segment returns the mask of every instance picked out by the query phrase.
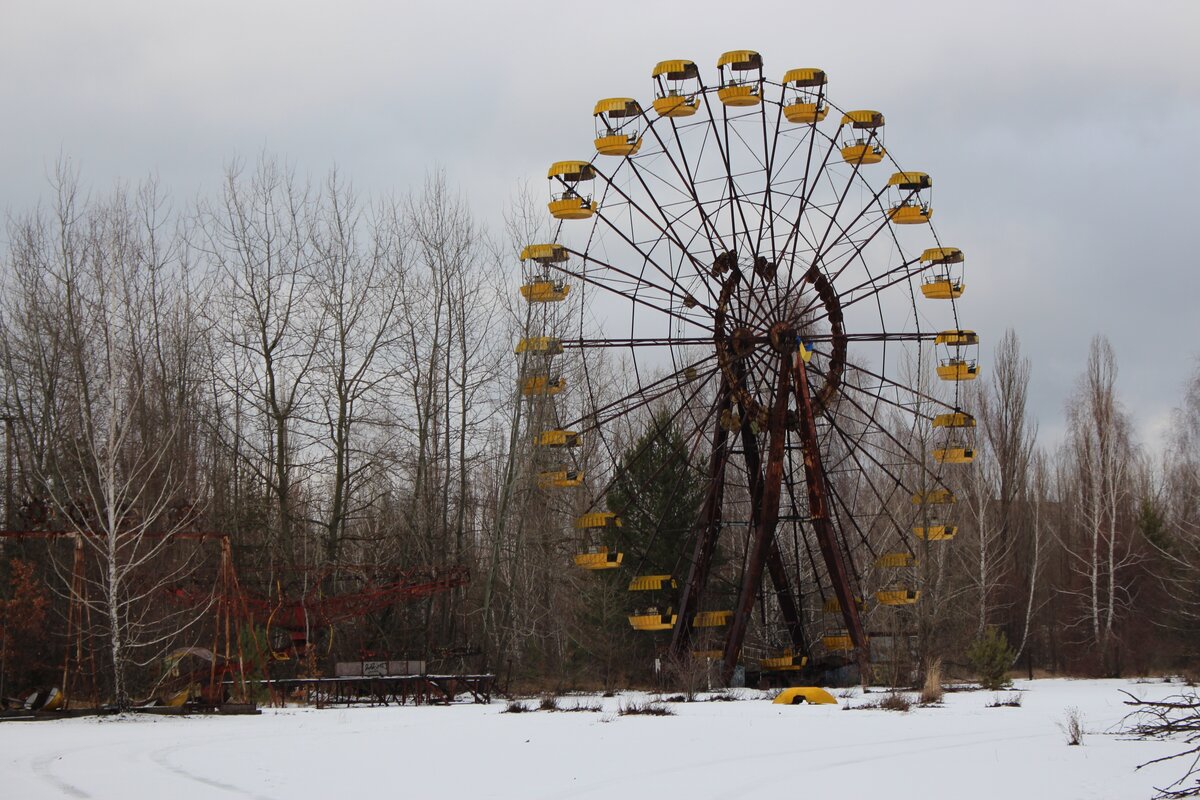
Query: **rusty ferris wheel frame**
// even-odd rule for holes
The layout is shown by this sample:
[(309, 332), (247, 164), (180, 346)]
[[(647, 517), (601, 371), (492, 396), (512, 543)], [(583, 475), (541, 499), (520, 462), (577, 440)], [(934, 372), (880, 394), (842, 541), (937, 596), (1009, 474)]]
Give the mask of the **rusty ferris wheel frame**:
[[(551, 214), (560, 220), (554, 244), (526, 248), (535, 271), (523, 292), (530, 301), (565, 299), (567, 281), (596, 302), (578, 305), (576, 336), (541, 340), (545, 359), (567, 348), (626, 351), (636, 388), (611, 401), (583, 359), (589, 413), (559, 422), (559, 432), (600, 435), (618, 418), (651, 405), (668, 408), (667, 422), (680, 427), (693, 455), (706, 451), (703, 500), (677, 571), (682, 582), (669, 619), (671, 656), (685, 656), (706, 599), (713, 594), (714, 557), (722, 540), (741, 558), (729, 588), (735, 597), (721, 654), (723, 678), (730, 681), (767, 579), (792, 652), (805, 658), (817, 648), (809, 596), (840, 613), (846, 650), (865, 668), (869, 654), (858, 554), (869, 551), (876, 563), (911, 563), (911, 535), (937, 540), (923, 498), (950, 498), (943, 465), (970, 462), (972, 417), (961, 410), (960, 383), (978, 376), (975, 333), (959, 328), (957, 299), (964, 290), (962, 252), (943, 245), (932, 228), (929, 175), (902, 170), (883, 144), (884, 116), (877, 111), (841, 110), (826, 97), (827, 77), (821, 69), (790, 69), (779, 83), (764, 77), (762, 57), (751, 50), (723, 54), (715, 84), (706, 84), (696, 64), (683, 60), (661, 62), (653, 71), (654, 99), (649, 109), (631, 98), (606, 98), (595, 105), (597, 157), (551, 166)], [(952, 397), (939, 396), (902, 368), (939, 356), (937, 375), (953, 387)], [(924, 453), (897, 431), (939, 427), (940, 449)], [(915, 603), (916, 592), (890, 593), (889, 606)], [(536, 289), (552, 270), (561, 280), (539, 298)], [(917, 522), (894, 509), (910, 494)], [(640, 543), (620, 541), (631, 566)], [(735, 495), (748, 499), (744, 514), (734, 513)], [(608, 308), (604, 324), (595, 321), (597, 303)], [(878, 552), (894, 544), (890, 562)]]

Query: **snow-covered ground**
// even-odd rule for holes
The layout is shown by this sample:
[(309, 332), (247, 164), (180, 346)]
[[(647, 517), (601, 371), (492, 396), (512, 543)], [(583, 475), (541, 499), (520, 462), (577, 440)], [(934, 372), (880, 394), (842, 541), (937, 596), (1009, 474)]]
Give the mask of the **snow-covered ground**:
[[(603, 703), (603, 712), (506, 714), (503, 701), (481, 706), (266, 710), (263, 716), (103, 719), (0, 723), (0, 798), (11, 800), (70, 797), (137, 799), (249, 797), (277, 799), (379, 797), (452, 798), (710, 798), (831, 796), (893, 800), (970, 797), (974, 800), (1145, 799), (1178, 776), (1182, 762), (1133, 770), (1138, 763), (1182, 749), (1178, 744), (1124, 740), (1110, 732), (1126, 713), (1120, 688), (1153, 700), (1179, 691), (1181, 686), (1123, 681), (1042, 680), (1016, 683), (1024, 701), (1020, 708), (988, 708), (996, 693), (977, 691), (946, 694), (944, 707), (916, 708), (906, 714), (881, 710), (842, 711), (846, 705), (862, 705), (865, 697), (839, 698), (839, 706), (786, 706), (770, 704), (768, 695), (743, 691), (743, 702), (671, 703), (675, 716), (617, 716), (617, 707), (645, 697), (567, 697), (562, 704)], [(1071, 706), (1080, 709), (1087, 733), (1082, 747), (1069, 747), (1059, 726)]]

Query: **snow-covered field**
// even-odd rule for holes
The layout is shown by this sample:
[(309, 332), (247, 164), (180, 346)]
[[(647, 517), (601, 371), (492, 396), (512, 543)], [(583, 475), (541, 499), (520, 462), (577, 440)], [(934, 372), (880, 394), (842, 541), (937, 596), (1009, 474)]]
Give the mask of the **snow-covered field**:
[[(743, 702), (671, 703), (675, 716), (617, 716), (617, 708), (645, 696), (567, 697), (562, 704), (603, 703), (603, 712), (506, 714), (502, 702), (479, 706), (267, 710), (262, 716), (67, 720), (30, 723), (0, 722), (0, 799), (11, 800), (70, 797), (137, 799), (248, 797), (289, 799), (370, 797), (459, 798), (709, 798), (834, 796), (888, 800), (956, 798), (1020, 800), (1071, 798), (1138, 800), (1178, 777), (1182, 762), (1133, 770), (1141, 762), (1179, 750), (1180, 744), (1123, 740), (1111, 732), (1127, 711), (1120, 688), (1151, 700), (1177, 692), (1181, 686), (1123, 681), (1042, 680), (1016, 683), (1024, 701), (1020, 708), (988, 708), (996, 693), (977, 691), (946, 694), (944, 706), (909, 711), (841, 710), (865, 702), (862, 695), (839, 699), (839, 706), (780, 706), (758, 692), (742, 692)], [(1082, 747), (1069, 747), (1059, 726), (1070, 706), (1080, 709), (1087, 733)]]

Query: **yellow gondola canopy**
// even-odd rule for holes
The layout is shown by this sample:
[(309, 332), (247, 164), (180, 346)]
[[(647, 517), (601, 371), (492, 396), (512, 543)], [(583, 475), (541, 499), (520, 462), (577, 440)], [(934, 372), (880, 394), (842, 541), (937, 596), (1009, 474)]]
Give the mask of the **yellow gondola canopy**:
[(628, 591), (657, 591), (665, 589), (673, 589), (677, 588), (677, 582), (669, 575), (649, 575), (647, 576), (639, 576), (632, 579), (628, 587)]
[(859, 129), (874, 129), (884, 126), (884, 115), (880, 112), (872, 110), (854, 110), (845, 113), (841, 120), (841, 125), (850, 125), (854, 128)]
[(663, 77), (669, 80), (680, 80), (695, 79), (699, 77), (699, 69), (693, 61), (683, 59), (659, 61), (655, 66), (652, 72), (652, 77)]
[(821, 86), (827, 84), (827, 78), (826, 74), (823, 70), (815, 68), (796, 68), (786, 72), (783, 79), (784, 84), (803, 88)]
[(874, 563), (875, 567), (883, 569), (896, 569), (912, 567), (917, 563), (912, 553), (902, 552), (885, 553), (878, 557)]
[(543, 337), (528, 337), (520, 340), (514, 350), (514, 354), (521, 354), (527, 352), (533, 352), (554, 355), (563, 353), (561, 340), (551, 337)]
[(959, 248), (951, 247), (938, 247), (925, 249), (920, 258), (921, 262), (933, 265), (962, 263), (965, 257), (963, 253)]
[(979, 338), (975, 331), (962, 329), (956, 329), (939, 332), (936, 338), (936, 344), (954, 347), (972, 346), (979, 344)]
[(618, 515), (612, 512), (590, 512), (575, 519), (575, 528), (580, 529), (604, 529), (622, 526), (622, 520)]
[(539, 488), (547, 489), (552, 488), (570, 488), (582, 485), (584, 473), (578, 470), (554, 470), (539, 472), (538, 479)]
[(894, 173), (889, 179), (888, 185), (897, 187), (903, 190), (918, 190), (927, 189), (932, 187), (932, 181), (929, 175), (922, 172), (902, 171)]
[(568, 183), (572, 182), (593, 180), (597, 174), (594, 166), (588, 161), (562, 161), (553, 163), (548, 171), (548, 178), (552, 179), (557, 177)]
[(954, 412), (935, 415), (932, 421), (933, 427), (940, 428), (972, 428), (976, 427), (976, 420), (972, 415), (962, 412)]
[(749, 50), (734, 50), (723, 53), (718, 60), (717, 64), (718, 68), (727, 66), (733, 71), (743, 71), (762, 68), (763, 64), (761, 55), (755, 51)]
[(693, 626), (698, 628), (707, 627), (719, 627), (728, 624), (734, 613), (730, 610), (718, 610), (716, 611), (703, 611), (696, 614), (693, 619)]
[(594, 106), (593, 116), (604, 114), (612, 118), (631, 117), (640, 115), (642, 110), (638, 102), (632, 98), (606, 98), (598, 101)]
[(842, 635), (829, 635), (822, 637), (822, 644), (827, 650), (842, 651), (848, 651), (853, 650), (853, 639), (848, 635)]
[(569, 254), (564, 246), (556, 244), (531, 244), (523, 248), (520, 255), (520, 261), (532, 260), (542, 264), (561, 263), (569, 260)]
[(558, 429), (544, 431), (534, 439), (535, 445), (545, 447), (575, 447), (580, 445), (582, 438), (580, 433), (574, 431)]

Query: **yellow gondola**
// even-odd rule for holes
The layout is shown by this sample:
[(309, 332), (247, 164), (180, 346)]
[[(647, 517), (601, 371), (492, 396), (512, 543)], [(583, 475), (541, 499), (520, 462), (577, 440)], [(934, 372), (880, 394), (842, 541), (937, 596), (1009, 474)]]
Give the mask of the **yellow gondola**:
[(736, 50), (723, 53), (717, 63), (720, 79), (718, 98), (724, 105), (731, 107), (747, 107), (759, 104), (762, 99), (762, 72), (763, 62), (760, 54), (750, 50)]
[(914, 526), (912, 530), (915, 536), (920, 539), (927, 541), (940, 541), (952, 539), (957, 535), (957, 526), (934, 522), (927, 526)]
[(562, 161), (553, 163), (547, 172), (551, 185), (551, 200), (548, 206), (551, 215), (557, 219), (566, 220), (589, 219), (598, 208), (589, 195), (585, 195), (580, 192), (580, 184), (594, 180), (597, 174), (595, 168), (587, 161)]
[(965, 288), (962, 272), (965, 257), (960, 249), (951, 247), (926, 248), (919, 259), (924, 266), (934, 269), (934, 273), (924, 276), (921, 288), (923, 295), (930, 299), (956, 299), (961, 296)]
[(874, 563), (874, 567), (882, 569), (895, 569), (910, 568), (916, 565), (916, 560), (911, 553), (903, 552), (893, 552), (884, 554), (878, 557)]
[[(623, 559), (623, 553), (611, 551), (605, 546), (592, 547), (585, 553), (577, 554), (574, 558), (576, 565), (588, 569), (605, 569), (614, 568), (620, 565)], [(600, 531), (617, 529), (623, 525), (619, 516), (612, 512), (590, 512), (575, 519), (574, 525), (576, 529)]]
[(979, 336), (972, 330), (955, 329), (940, 332), (936, 337), (935, 344), (945, 349), (950, 355), (940, 358), (937, 373), (939, 378), (948, 381), (965, 381), (977, 379), (981, 371), (976, 358), (971, 356), (978, 350)]
[(889, 210), (889, 217), (894, 224), (918, 224), (927, 223), (932, 216), (932, 212), (927, 192), (932, 188), (932, 180), (927, 173), (906, 171), (894, 173), (887, 183), (895, 191), (894, 200)]
[(627, 618), (632, 629), (643, 631), (660, 631), (673, 629), (678, 616), (669, 608), (664, 613), (653, 607), (635, 613)]
[(514, 350), (514, 354), (520, 354), (528, 352), (552, 355), (562, 354), (563, 350), (561, 340), (551, 337), (543, 337), (529, 337), (521, 339)]
[(550, 470), (540, 472), (537, 478), (538, 487), (542, 489), (559, 488), (573, 488), (583, 485), (584, 473), (578, 470)]
[(799, 670), (805, 666), (808, 660), (806, 656), (800, 654), (796, 654), (790, 649), (783, 651), (780, 655), (760, 659), (760, 668), (765, 671), (794, 671)]
[(638, 123), (642, 117), (642, 110), (637, 101), (631, 98), (604, 98), (595, 104), (593, 114), (596, 126), (596, 136), (594, 143), (598, 154), (612, 156), (629, 156), (637, 153), (641, 144), (641, 129)]
[(680, 59), (661, 61), (653, 68), (652, 77), (655, 85), (653, 106), (659, 116), (674, 118), (688, 117), (695, 114), (699, 105), (699, 69), (693, 61)]
[(576, 554), (573, 558), (575, 565), (584, 569), (593, 570), (599, 570), (616, 568), (621, 565), (624, 553), (611, 551), (605, 546), (597, 546), (583, 553)]
[(669, 575), (650, 575), (648, 576), (639, 576), (632, 579), (628, 587), (628, 591), (658, 591), (666, 589), (673, 589), (677, 588), (677, 582)]
[(534, 439), (534, 445), (541, 447), (565, 447), (572, 448), (582, 445), (582, 437), (580, 433), (574, 431), (559, 429), (552, 430), (544, 431)]
[(845, 113), (841, 121), (842, 128), (850, 127), (843, 138), (840, 150), (843, 160), (850, 164), (872, 164), (881, 162), (886, 154), (886, 150), (883, 145), (882, 132), (885, 122), (883, 113), (871, 110), (856, 110)]
[(552, 379), (548, 376), (543, 374), (526, 378), (522, 383), (521, 388), (523, 396), (553, 396), (564, 390), (566, 383), (564, 378), (558, 377)]
[(906, 588), (891, 588), (876, 592), (876, 599), (880, 604), (890, 606), (903, 606), (915, 604), (919, 599), (920, 595), (920, 591), (913, 590)]
[(791, 99), (783, 108), (784, 117), (790, 122), (814, 124), (825, 119), (829, 110), (828, 104), (824, 102), (823, 88), (827, 83), (826, 73), (822, 70), (814, 68), (791, 69), (784, 75), (783, 82), (784, 87), (794, 89), (795, 93)]
[(718, 627), (728, 624), (734, 612), (728, 610), (720, 610), (718, 611), (709, 611), (697, 613), (693, 619), (693, 627)]

